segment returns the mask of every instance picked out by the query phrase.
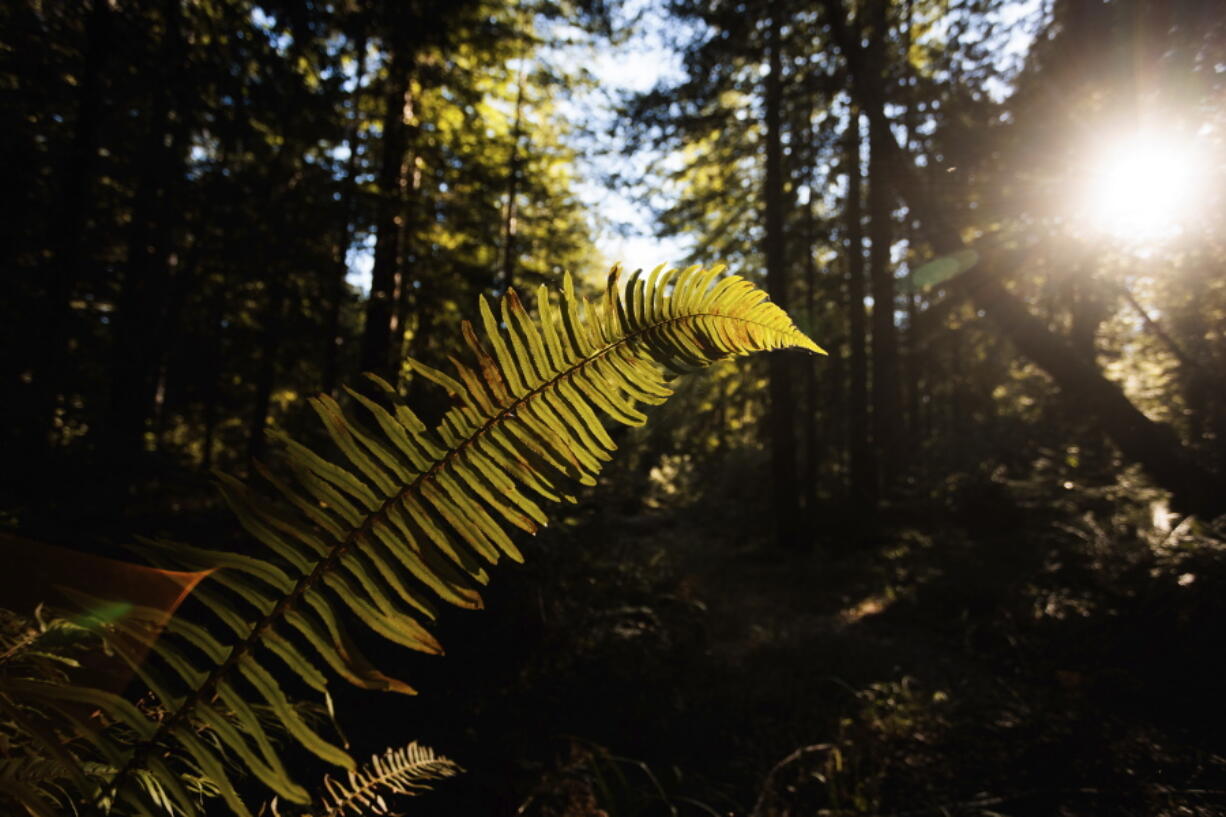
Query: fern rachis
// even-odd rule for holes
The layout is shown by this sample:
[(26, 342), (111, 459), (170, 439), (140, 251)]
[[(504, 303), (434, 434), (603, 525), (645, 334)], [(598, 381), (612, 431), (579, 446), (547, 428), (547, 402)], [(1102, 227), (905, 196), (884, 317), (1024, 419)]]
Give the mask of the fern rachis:
[[(353, 760), (294, 717), (258, 650), (270, 652), (316, 690), (326, 682), (320, 668), (299, 649), (305, 644), (334, 671), (358, 685), (412, 693), (410, 686), (380, 674), (356, 651), (335, 611), (343, 607), (377, 633), (416, 650), (442, 652), (419, 618), (434, 617), (425, 589), (447, 602), (469, 607), (481, 605), (475, 586), (489, 579), (481, 563), (521, 557), (505, 527), (534, 532), (547, 521), (539, 502), (572, 499), (567, 483), (590, 484), (615, 447), (599, 417), (637, 426), (647, 419), (635, 406), (663, 402), (671, 393), (667, 379), (732, 355), (790, 346), (821, 352), (759, 289), (735, 275), (716, 280), (721, 270), (693, 268), (632, 275), (621, 293), (616, 269), (602, 298), (594, 304), (576, 298), (568, 277), (559, 308), (542, 286), (537, 301), (539, 318), (531, 318), (513, 291), (501, 300), (498, 315), (481, 299), (483, 340), (469, 323), (461, 327), (476, 368), (453, 359), (455, 377), (411, 361), (413, 372), (446, 388), (455, 402), (433, 431), (402, 403), (392, 410), (351, 390), (376, 430), (361, 427), (326, 395), (310, 401), (347, 464), (332, 462), (291, 439), (280, 437), (294, 485), (270, 469), (261, 469), (267, 483), (284, 501), (276, 507), (233, 478), (221, 477), (222, 490), (246, 530), (272, 552), (274, 560), (166, 543), (147, 543), (143, 552), (168, 566), (221, 568), (197, 596), (238, 638), (228, 648), (202, 628), (177, 626), (154, 646), (172, 680), (149, 667), (136, 667), (169, 712), (158, 724), (133, 725), (139, 737), (97, 803), (135, 803), (128, 786), (134, 775), (178, 743), (214, 781), (235, 813), (247, 813), (215, 755), (191, 735), (194, 727), (210, 728), (227, 750), (245, 758), (260, 778), (287, 799), (303, 803), (306, 791), (291, 782), (271, 752), (263, 726), (244, 715), (247, 697), (263, 698), (303, 747), (352, 771)], [(224, 710), (239, 719), (243, 729), (226, 729)], [(171, 792), (180, 808), (191, 810), (181, 792)], [(247, 617), (234, 611), (237, 603), (256, 611)]]
[(457, 765), (447, 758), (437, 755), (430, 749), (411, 742), (408, 746), (398, 749), (389, 749), (382, 755), (376, 755), (363, 768), (348, 772), (346, 781), (342, 782), (329, 777), (324, 780), (323, 817), (343, 817), (351, 812), (355, 815), (381, 815), (389, 813), (381, 793), (385, 790), (395, 794), (411, 795), (429, 787), (430, 782), (453, 776), (461, 771)]

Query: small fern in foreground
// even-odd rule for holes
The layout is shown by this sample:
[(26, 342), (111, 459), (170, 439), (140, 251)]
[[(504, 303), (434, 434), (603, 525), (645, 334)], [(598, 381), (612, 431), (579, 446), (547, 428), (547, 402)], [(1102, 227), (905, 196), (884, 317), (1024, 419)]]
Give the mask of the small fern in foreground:
[(384, 815), (390, 813), (384, 798), (384, 792), (400, 795), (414, 795), (430, 788), (432, 782), (459, 774), (461, 770), (453, 761), (437, 755), (429, 748), (412, 743), (399, 749), (389, 749), (382, 755), (373, 756), (369, 763), (357, 771), (350, 771), (344, 783), (329, 777), (325, 778), (322, 816), (327, 817), (344, 817), (348, 815)]
[[(438, 601), (468, 608), (481, 607), (480, 589), (501, 557), (523, 560), (508, 529), (534, 532), (548, 521), (542, 503), (574, 500), (575, 484), (590, 485), (616, 447), (601, 418), (638, 426), (647, 419), (638, 406), (667, 400), (670, 379), (724, 358), (788, 346), (821, 352), (763, 292), (739, 276), (720, 277), (721, 267), (632, 274), (622, 289), (616, 267), (603, 296), (593, 303), (576, 297), (568, 275), (558, 304), (542, 286), (533, 319), (512, 291), (494, 307), (480, 299), (481, 330), (461, 325), (470, 363), (453, 357), (450, 375), (410, 360), (412, 371), (447, 390), (454, 404), (432, 429), (401, 401), (390, 385), (371, 377), (388, 400), (379, 402), (350, 389), (358, 417), (324, 395), (310, 400), (343, 460), (331, 459), (279, 434), (284, 456), (277, 468), (255, 464), (262, 477), (260, 489), (221, 475), (221, 489), (246, 531), (267, 549), (260, 557), (169, 542), (147, 542), (136, 548), (161, 567), (217, 570), (194, 594), (218, 622), (210, 628), (176, 616), (152, 645), (157, 660), (140, 660), (133, 644), (148, 644), (158, 633), (153, 611), (134, 610), (123, 619), (96, 622), (115, 651), (154, 693), (161, 715), (155, 720), (119, 696), (78, 687), (26, 682), (17, 691), (70, 721), (84, 703), (124, 730), (123, 742), (99, 739), (91, 745), (111, 773), (105, 786), (83, 793), (104, 811), (147, 814), (172, 807), (190, 815), (199, 811), (199, 792), (183, 784), (191, 772), (207, 779), (236, 814), (249, 815), (229, 776), (236, 760), (286, 802), (310, 803), (309, 793), (291, 779), (257, 709), (273, 712), (278, 727), (315, 755), (350, 772), (351, 792), (367, 781), (346, 752), (316, 732), (287, 697), (280, 678), (287, 673), (324, 696), (330, 671), (358, 686), (413, 694), (407, 682), (384, 675), (357, 650), (345, 619), (355, 619), (391, 642), (433, 654), (443, 650), (426, 625), (436, 617)], [(138, 781), (151, 775), (164, 784), (161, 807), (151, 805)], [(384, 771), (411, 760), (409, 754), (384, 760)]]

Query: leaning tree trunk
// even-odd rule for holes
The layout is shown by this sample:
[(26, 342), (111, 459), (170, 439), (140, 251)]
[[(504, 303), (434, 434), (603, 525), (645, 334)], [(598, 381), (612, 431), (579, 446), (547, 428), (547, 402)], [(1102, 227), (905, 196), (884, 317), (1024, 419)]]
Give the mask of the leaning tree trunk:
[[(1065, 341), (1029, 312), (1024, 302), (1007, 290), (1001, 279), (1004, 272), (1022, 262), (1019, 254), (999, 254), (986, 257), (975, 267), (946, 284), (949, 289), (970, 298), (996, 324), (1022, 354), (1034, 362), (1058, 385), (1063, 395), (1112, 440), (1126, 459), (1140, 464), (1156, 483), (1172, 493), (1176, 506), (1183, 511), (1211, 518), (1226, 512), (1226, 480), (1200, 466), (1171, 429), (1146, 417), (1096, 365), (1077, 354)], [(957, 231), (920, 182), (915, 168), (892, 137), (882, 143), (889, 152), (897, 190), (923, 225), (936, 252), (943, 255), (966, 249)], [(854, 96), (861, 101), (870, 118), (885, 122), (883, 103), (865, 74), (863, 52), (846, 26), (842, 4), (837, 0), (824, 0), (834, 37), (850, 68)]]

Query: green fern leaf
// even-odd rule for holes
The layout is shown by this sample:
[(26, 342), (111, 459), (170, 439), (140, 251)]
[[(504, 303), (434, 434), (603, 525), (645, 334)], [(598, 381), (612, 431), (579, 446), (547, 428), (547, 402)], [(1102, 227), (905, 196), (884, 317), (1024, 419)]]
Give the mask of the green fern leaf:
[[(354, 761), (300, 718), (275, 679), (278, 662), (316, 691), (325, 687), (324, 666), (358, 686), (412, 694), (411, 686), (380, 673), (353, 645), (340, 610), (390, 641), (427, 653), (443, 652), (427, 627), (437, 600), (472, 609), (481, 606), (479, 587), (489, 579), (483, 565), (522, 558), (509, 530), (537, 531), (547, 521), (542, 502), (573, 501), (574, 483), (591, 485), (616, 446), (601, 417), (634, 426), (647, 420), (639, 406), (662, 403), (671, 394), (670, 379), (724, 358), (791, 346), (822, 353), (763, 292), (739, 276), (720, 277), (722, 268), (658, 269), (645, 276), (636, 271), (623, 286), (615, 267), (603, 297), (594, 302), (577, 297), (568, 275), (557, 305), (542, 287), (533, 319), (513, 291), (495, 305), (479, 299), (482, 333), (466, 322), (461, 330), (474, 364), (453, 360), (454, 375), (411, 361), (412, 371), (447, 390), (455, 402), (433, 430), (397, 399), (391, 385), (371, 377), (394, 404), (388, 407), (351, 391), (361, 416), (350, 416), (328, 396), (310, 400), (343, 460), (332, 460), (281, 434), (283, 469), (258, 468), (267, 489), (282, 499), (278, 504), (224, 474), (219, 486), (245, 530), (268, 550), (262, 558), (165, 542), (145, 542), (137, 549), (164, 567), (217, 570), (196, 596), (235, 637), (229, 643), (185, 622), (173, 623), (154, 650), (159, 666), (132, 664), (169, 714), (156, 724), (121, 699), (93, 696), (89, 701), (133, 733), (133, 745), (100, 749), (118, 770), (102, 802), (131, 802), (131, 781), (170, 749), (190, 758), (237, 814), (246, 815), (222, 760), (234, 757), (287, 801), (306, 802), (306, 792), (288, 777), (249, 701), (271, 709), (283, 730), (316, 755), (353, 773)], [(149, 642), (138, 615), (121, 622), (98, 621), (125, 657), (124, 639)], [(31, 688), (51, 705), (80, 692)], [(176, 806), (185, 809), (181, 790), (167, 789)], [(200, 738), (209, 733), (218, 749)]]

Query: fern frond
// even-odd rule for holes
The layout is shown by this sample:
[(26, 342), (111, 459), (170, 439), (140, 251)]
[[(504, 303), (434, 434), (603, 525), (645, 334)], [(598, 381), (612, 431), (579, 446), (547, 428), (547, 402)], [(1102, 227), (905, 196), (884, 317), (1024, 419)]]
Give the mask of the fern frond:
[[(96, 655), (100, 646), (97, 635), (71, 619), (54, 616), (44, 618), (46, 611), (40, 606), (31, 620), (0, 609), (0, 645), (5, 659), (0, 662), (0, 773), (0, 811), (35, 815), (77, 813), (74, 807), (98, 798), (125, 759), (124, 748), (140, 737), (121, 717), (112, 718), (104, 709), (119, 713), (145, 725), (152, 713), (139, 711), (117, 696), (76, 683), (72, 671), (82, 667), (76, 656)], [(165, 794), (168, 787), (182, 785), (182, 780), (159, 761), (133, 775), (137, 790), (126, 798), (133, 814), (188, 815), (198, 813), (198, 807), (180, 808)], [(196, 780), (191, 785), (196, 792), (207, 792), (208, 782)]]
[(386, 750), (384, 754), (373, 756), (370, 762), (358, 770), (349, 772), (345, 783), (325, 776), (322, 817), (341, 817), (349, 813), (356, 815), (384, 815), (390, 813), (384, 797), (385, 793), (389, 794), (411, 796), (431, 788), (430, 783), (460, 774), (463, 770), (451, 760), (435, 754), (433, 750), (413, 742), (402, 748)]
[(0, 804), (7, 798), (30, 814), (39, 817), (58, 813), (73, 801), (62, 786), (72, 778), (73, 770), (57, 762), (35, 757), (18, 758), (0, 758)]
[[(236, 758), (281, 797), (301, 804), (308, 794), (290, 779), (250, 701), (273, 710), (284, 730), (315, 755), (353, 772), (350, 755), (320, 736), (291, 706), (269, 663), (272, 658), (313, 690), (325, 690), (325, 667), (358, 686), (413, 694), (410, 685), (380, 673), (356, 648), (342, 621), (341, 610), (392, 642), (430, 654), (443, 649), (425, 624), (435, 618), (437, 601), (478, 609), (486, 568), (504, 557), (523, 560), (509, 530), (534, 532), (548, 521), (541, 503), (574, 500), (574, 484), (591, 485), (616, 446), (602, 418), (637, 426), (647, 419), (638, 406), (662, 403), (671, 393), (669, 379), (724, 358), (788, 346), (821, 352), (763, 292), (739, 276), (720, 277), (722, 268), (659, 269), (646, 276), (636, 272), (622, 287), (615, 267), (603, 297), (592, 302), (576, 297), (569, 275), (556, 305), (542, 286), (533, 319), (512, 290), (493, 307), (483, 297), (479, 303), (481, 331), (464, 322), (461, 330), (473, 361), (452, 360), (452, 375), (411, 360), (412, 371), (448, 390), (455, 403), (431, 429), (379, 378), (371, 378), (391, 400), (389, 406), (349, 390), (362, 414), (360, 422), (325, 394), (309, 401), (343, 459), (332, 460), (281, 434), (284, 469), (259, 468), (265, 488), (281, 498), (277, 503), (231, 477), (220, 476), (221, 490), (247, 532), (268, 550), (262, 557), (164, 542), (146, 542), (138, 549), (161, 566), (217, 570), (196, 596), (234, 637), (222, 638), (180, 617), (170, 620), (168, 635), (153, 642), (158, 662), (139, 662), (128, 643), (148, 643), (158, 622), (139, 609), (118, 621), (101, 622), (119, 655), (129, 661), (169, 714), (155, 724), (120, 698), (92, 696), (88, 702), (133, 733), (132, 746), (99, 748), (118, 769), (104, 801), (132, 802), (129, 782), (140, 769), (154, 769), (168, 752), (188, 757), (238, 815), (248, 814), (228, 777), (222, 754)], [(166, 795), (178, 808), (191, 801), (188, 792), (169, 784)], [(220, 753), (200, 738), (203, 729), (225, 749)], [(50, 706), (66, 691), (40, 690)]]

